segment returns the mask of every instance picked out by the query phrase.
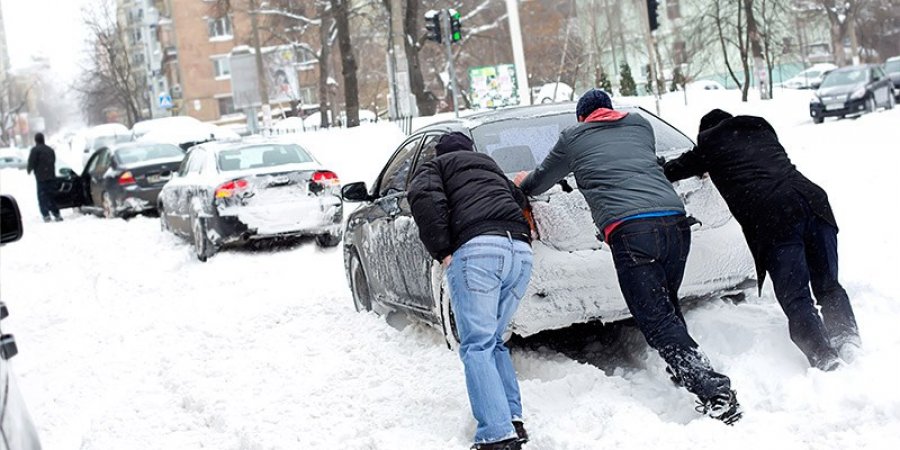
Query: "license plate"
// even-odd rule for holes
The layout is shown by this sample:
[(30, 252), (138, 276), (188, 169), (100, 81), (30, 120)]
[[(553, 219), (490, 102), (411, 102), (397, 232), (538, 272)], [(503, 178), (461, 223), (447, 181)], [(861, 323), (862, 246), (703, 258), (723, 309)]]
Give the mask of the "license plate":
[(167, 181), (171, 178), (171, 174), (162, 175), (158, 174), (154, 175), (149, 175), (146, 180), (150, 183), (157, 183), (165, 181)]
[(825, 108), (830, 111), (831, 110), (835, 110), (842, 109), (844, 108), (844, 104), (840, 103), (836, 103), (832, 104), (827, 104)]

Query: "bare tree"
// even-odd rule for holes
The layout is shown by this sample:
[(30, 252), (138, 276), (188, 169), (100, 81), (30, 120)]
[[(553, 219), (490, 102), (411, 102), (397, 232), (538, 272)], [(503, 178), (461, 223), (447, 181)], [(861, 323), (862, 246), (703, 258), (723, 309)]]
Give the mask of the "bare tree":
[(347, 127), (354, 127), (359, 125), (359, 94), (357, 74), (357, 64), (351, 40), (350, 19), (350, 0), (330, 0), (333, 16), (336, 24), (339, 48), (341, 53), (342, 74), (344, 82), (344, 92)]
[[(728, 73), (742, 91), (742, 101), (747, 102), (750, 82), (749, 45), (750, 38), (745, 15), (745, 9), (738, 2), (744, 0), (713, 0), (712, 5), (711, 17), (715, 25), (718, 39)], [(742, 79), (738, 78), (732, 65), (730, 55), (737, 50), (741, 65), (742, 73)]]
[[(835, 62), (840, 65), (851, 63), (854, 57), (858, 57), (858, 44), (856, 32), (856, 20), (859, 13), (867, 4), (870, 0), (813, 0), (813, 3), (825, 12), (830, 25), (830, 32)], [(844, 49), (844, 40), (849, 37), (851, 42), (851, 55), (847, 55)]]
[(102, 109), (115, 108), (124, 112), (127, 126), (142, 119), (141, 104), (143, 96), (142, 83), (137, 79), (129, 52), (122, 31), (117, 22), (114, 8), (106, 1), (102, 1), (95, 8), (83, 10), (83, 24), (88, 31), (88, 44), (92, 51), (80, 78), (74, 87), (81, 95), (81, 104), (93, 120), (100, 119)]

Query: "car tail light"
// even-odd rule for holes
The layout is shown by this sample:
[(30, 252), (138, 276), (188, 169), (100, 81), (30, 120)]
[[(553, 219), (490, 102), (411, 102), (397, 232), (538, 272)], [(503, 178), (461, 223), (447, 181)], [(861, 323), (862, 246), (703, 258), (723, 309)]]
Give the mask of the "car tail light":
[(249, 183), (243, 179), (238, 179), (224, 183), (217, 188), (215, 192), (215, 198), (230, 198), (247, 190)]
[(324, 187), (328, 187), (337, 186), (341, 183), (338, 177), (334, 172), (324, 170), (315, 172), (312, 177), (312, 181)]
[(132, 172), (128, 171), (126, 171), (119, 176), (118, 183), (120, 185), (126, 185), (133, 184), (136, 182)]

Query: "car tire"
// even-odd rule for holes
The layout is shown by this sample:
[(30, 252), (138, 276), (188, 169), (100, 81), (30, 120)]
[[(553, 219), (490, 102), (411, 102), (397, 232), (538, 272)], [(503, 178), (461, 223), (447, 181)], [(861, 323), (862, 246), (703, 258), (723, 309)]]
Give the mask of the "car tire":
[(348, 267), (351, 291), (353, 297), (354, 307), (357, 312), (368, 312), (372, 311), (371, 297), (367, 278), (364, 269), (358, 256), (355, 251), (352, 251)]
[(876, 111), (877, 107), (877, 105), (874, 98), (870, 96), (866, 101), (866, 112), (868, 113), (872, 113)]
[(170, 228), (168, 223), (165, 217), (163, 206), (160, 202), (157, 211), (159, 212), (160, 226), (161, 231), (165, 232), (169, 232)]
[(814, 124), (822, 124), (824, 121), (824, 117), (814, 117), (813, 120)]
[(110, 219), (115, 218), (118, 216), (116, 212), (116, 206), (114, 201), (111, 197), (108, 192), (103, 192), (101, 199), (102, 214), (104, 218)]
[(215, 254), (215, 247), (208, 237), (208, 225), (207, 218), (195, 215), (192, 219), (192, 237), (194, 252), (200, 262), (205, 262)]
[(341, 241), (343, 237), (339, 234), (335, 235), (330, 233), (326, 233), (324, 234), (316, 235), (315, 239), (318, 246), (322, 248), (329, 248), (337, 246)]
[(885, 109), (887, 110), (891, 110), (894, 108), (895, 104), (895, 98), (892, 92), (889, 96), (888, 94), (888, 100), (887, 105)]
[(444, 338), (448, 348), (452, 351), (458, 351), (460, 347), (460, 341), (454, 313), (450, 299), (449, 288), (447, 285), (446, 276), (442, 276), (440, 291), (441, 321)]

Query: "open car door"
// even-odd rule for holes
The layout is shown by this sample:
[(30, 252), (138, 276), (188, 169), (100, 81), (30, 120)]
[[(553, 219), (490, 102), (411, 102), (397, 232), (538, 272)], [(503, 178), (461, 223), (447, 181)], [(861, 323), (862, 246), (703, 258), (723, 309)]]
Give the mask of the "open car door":
[(61, 209), (85, 206), (91, 204), (85, 200), (87, 199), (84, 178), (76, 173), (70, 168), (63, 167), (58, 169), (55, 181), (55, 190), (54, 197), (58, 208)]

